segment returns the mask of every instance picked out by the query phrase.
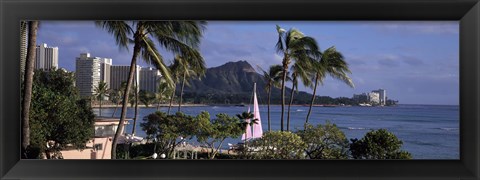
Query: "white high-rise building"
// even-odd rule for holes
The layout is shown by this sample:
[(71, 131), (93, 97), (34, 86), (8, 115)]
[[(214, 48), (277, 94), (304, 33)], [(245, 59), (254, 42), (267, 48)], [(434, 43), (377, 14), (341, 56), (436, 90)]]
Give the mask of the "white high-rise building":
[(371, 91), (373, 92), (368, 93), (369, 100), (370, 102), (379, 104), (380, 102), (380, 98), (379, 98), (380, 96), (378, 92)]
[(80, 96), (86, 98), (87, 98), (91, 97), (94, 93), (95, 88), (101, 80), (101, 76), (100, 65), (101, 60), (96, 58), (92, 58), (89, 53), (83, 53), (79, 55), (81, 56), (76, 58), (76, 70), (75, 74), (76, 82), (76, 87), (78, 88)]
[(149, 67), (147, 68), (142, 68), (140, 72), (140, 90), (143, 90), (149, 92), (156, 92), (158, 87), (158, 82), (161, 76), (161, 74), (159, 71), (159, 70)]
[[(111, 86), (110, 89), (120, 90), (122, 82), (127, 82), (129, 73), (130, 71), (130, 66), (111, 66), (110, 82)], [(137, 82), (137, 88), (140, 83), (140, 78), (139, 80), (140, 75), (141, 67), (137, 65), (136, 68), (136, 73), (134, 73), (134, 78), (133, 83)], [(136, 82), (135, 80), (136, 77)]]
[(384, 89), (378, 89), (380, 90), (375, 91), (379, 93), (380, 104), (383, 105), (387, 104), (386, 103), (386, 90)]
[(82, 97), (87, 97), (93, 95), (95, 87), (97, 86), (99, 82), (104, 82), (107, 84), (107, 88), (110, 88), (110, 71), (112, 63), (112, 58), (91, 57), (89, 53), (81, 53), (80, 56), (76, 58), (76, 85), (78, 88)]
[(34, 64), (35, 69), (45, 69), (58, 68), (58, 47), (48, 47), (47, 44), (43, 43), (42, 45), (36, 46), (36, 55), (35, 66)]

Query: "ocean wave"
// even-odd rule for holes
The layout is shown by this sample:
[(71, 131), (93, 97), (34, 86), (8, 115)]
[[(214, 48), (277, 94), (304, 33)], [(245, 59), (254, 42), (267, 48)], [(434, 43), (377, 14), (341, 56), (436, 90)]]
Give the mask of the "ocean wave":
[(458, 128), (439, 128), (439, 129), (447, 131), (456, 131), (460, 129)]
[(359, 127), (348, 127), (349, 130), (364, 130), (367, 128)]
[(304, 111), (306, 110), (300, 109), (295, 110), (298, 112)]

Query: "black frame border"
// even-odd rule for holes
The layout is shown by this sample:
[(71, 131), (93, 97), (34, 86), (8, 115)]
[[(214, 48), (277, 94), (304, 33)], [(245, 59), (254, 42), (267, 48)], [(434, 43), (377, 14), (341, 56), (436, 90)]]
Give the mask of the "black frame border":
[[(84, 0), (0, 0), (0, 134), (0, 179), (108, 179), (246, 179), (316, 179), (320, 178), (341, 179), (480, 179), (480, 144), (479, 101), (480, 85), (479, 81), (480, 59), (480, 5), (477, 0), (319, 0), (176, 0), (138, 0)], [(200, 20), (458, 20), (460, 24), (460, 146), (460, 160), (434, 160), (358, 161), (332, 160), (316, 161), (288, 160), (250, 161), (246, 160), (152, 161), (118, 160), (20, 160), (20, 99), (19, 56), (19, 20), (95, 20), (97, 19), (126, 20), (142, 19), (147, 20), (181, 20), (185, 19)]]

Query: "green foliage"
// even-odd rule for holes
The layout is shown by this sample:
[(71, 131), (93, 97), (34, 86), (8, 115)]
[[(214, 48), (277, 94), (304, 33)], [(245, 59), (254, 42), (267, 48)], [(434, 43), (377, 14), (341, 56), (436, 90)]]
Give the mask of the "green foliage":
[[(213, 150), (208, 153), (208, 158), (213, 159), (221, 147), (223, 143), (226, 138), (236, 138), (240, 136), (244, 132), (239, 125), (240, 122), (238, 118), (228, 116), (227, 114), (217, 114), (215, 119), (210, 120), (210, 116), (209, 113), (204, 111), (199, 115), (197, 116), (196, 121), (196, 125), (198, 130), (196, 134), (197, 141), (205, 144)], [(216, 145), (214, 144), (219, 143)]]
[(361, 140), (355, 139), (351, 139), (350, 149), (352, 157), (355, 159), (410, 159), (412, 158), (411, 154), (405, 151), (400, 150), (401, 146), (403, 142), (397, 138), (394, 134), (384, 129), (377, 130), (368, 132)]
[(300, 136), (288, 131), (273, 131), (264, 133), (262, 138), (256, 139), (251, 142), (248, 142), (247, 153), (245, 158), (254, 159), (305, 159), (304, 150), (307, 146)]
[(147, 91), (140, 90), (139, 94), (139, 98), (140, 102), (141, 102), (147, 107), (149, 107), (150, 104), (154, 103), (155, 99), (155, 94), (150, 92), (145, 92)]
[(349, 143), (344, 133), (334, 124), (328, 122), (324, 125), (319, 124), (315, 127), (309, 124), (304, 132), (303, 130), (296, 132), (303, 140), (307, 145), (305, 151), (309, 159), (348, 159), (348, 147)]
[[(190, 139), (194, 136), (197, 129), (195, 124), (194, 117), (186, 115), (178, 111), (175, 115), (168, 115), (163, 112), (158, 111), (147, 116), (147, 117), (141, 125), (142, 129), (146, 132), (148, 139), (156, 139), (157, 145), (157, 152), (162, 153), (166, 153), (167, 157), (171, 157), (175, 147), (179, 144), (184, 140)], [(178, 139), (183, 136), (183, 140)]]
[(57, 144), (54, 145), (60, 149), (70, 145), (77, 149), (81, 149), (85, 148), (85, 143), (93, 137), (93, 133), (94, 115), (90, 103), (86, 100), (80, 98), (77, 91), (74, 86), (74, 78), (73, 74), (62, 70), (52, 70), (48, 71), (35, 71), (33, 85), (31, 110), (30, 114), (31, 134), (31, 144), (33, 148), (38, 148), (40, 152), (45, 150), (47, 141), (52, 140)]

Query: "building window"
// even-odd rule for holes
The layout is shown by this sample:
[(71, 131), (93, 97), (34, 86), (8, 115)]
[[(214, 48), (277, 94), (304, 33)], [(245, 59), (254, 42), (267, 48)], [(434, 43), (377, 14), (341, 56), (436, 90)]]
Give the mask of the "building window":
[(94, 145), (94, 150), (96, 151), (103, 150), (103, 144), (102, 143), (98, 143)]

